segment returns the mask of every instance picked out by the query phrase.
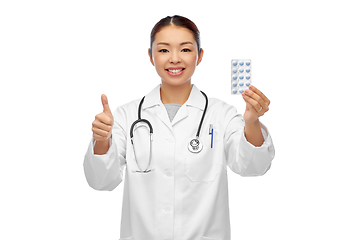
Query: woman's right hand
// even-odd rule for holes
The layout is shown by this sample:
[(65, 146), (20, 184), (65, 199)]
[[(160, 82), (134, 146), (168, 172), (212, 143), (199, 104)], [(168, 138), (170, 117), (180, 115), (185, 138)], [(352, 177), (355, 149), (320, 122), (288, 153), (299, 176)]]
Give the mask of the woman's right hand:
[(111, 137), (112, 133), (112, 128), (114, 120), (113, 121), (113, 116), (109, 107), (108, 100), (105, 94), (102, 94), (101, 99), (103, 107), (103, 112), (100, 113), (95, 116), (95, 119), (92, 124), (93, 138), (93, 139), (97, 141), (95, 145), (104, 145), (108, 145), (110, 137)]

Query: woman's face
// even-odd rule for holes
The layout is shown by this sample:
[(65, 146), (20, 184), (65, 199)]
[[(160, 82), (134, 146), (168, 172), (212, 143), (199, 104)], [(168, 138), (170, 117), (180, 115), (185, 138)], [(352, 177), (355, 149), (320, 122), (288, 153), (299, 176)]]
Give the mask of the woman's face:
[(157, 72), (161, 78), (163, 83), (174, 85), (181, 85), (186, 83), (190, 83), (193, 74), (197, 65), (201, 62), (203, 54), (202, 48), (199, 56), (196, 42), (191, 31), (186, 28), (175, 26), (168, 26), (161, 29), (156, 35), (152, 47), (152, 57), (150, 54), (150, 48), (148, 51), (151, 63), (155, 66)]

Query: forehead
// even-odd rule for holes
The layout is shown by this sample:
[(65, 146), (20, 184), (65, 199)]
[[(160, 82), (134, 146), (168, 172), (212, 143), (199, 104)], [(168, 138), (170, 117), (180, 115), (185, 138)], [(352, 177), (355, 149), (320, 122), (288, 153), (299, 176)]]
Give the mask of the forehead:
[(167, 42), (167, 43), (176, 45), (187, 41), (195, 43), (195, 40), (192, 32), (188, 29), (183, 27), (173, 26), (169, 26), (162, 28), (156, 35), (154, 41), (155, 45), (159, 42)]

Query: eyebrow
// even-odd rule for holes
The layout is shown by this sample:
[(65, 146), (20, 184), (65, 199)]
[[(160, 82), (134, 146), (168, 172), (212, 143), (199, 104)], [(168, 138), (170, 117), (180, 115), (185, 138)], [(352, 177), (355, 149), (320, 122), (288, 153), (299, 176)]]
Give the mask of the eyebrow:
[[(164, 42), (160, 42), (156, 45), (171, 45), (168, 43)], [(187, 42), (183, 42), (179, 45), (193, 44), (192, 42), (188, 41)]]

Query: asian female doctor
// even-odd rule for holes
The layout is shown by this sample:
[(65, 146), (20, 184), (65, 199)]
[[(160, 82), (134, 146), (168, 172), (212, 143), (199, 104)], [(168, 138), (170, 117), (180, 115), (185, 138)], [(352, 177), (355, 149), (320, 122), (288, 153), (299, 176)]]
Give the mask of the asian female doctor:
[(238, 114), (236, 108), (214, 98), (209, 98), (190, 81), (196, 67), (202, 60), (204, 52), (200, 45), (199, 31), (194, 23), (185, 17), (176, 15), (161, 19), (154, 27), (151, 33), (151, 43), (148, 52), (151, 62), (161, 79), (161, 83), (145, 96), (119, 107), (112, 113), (106, 96), (102, 95), (103, 112), (97, 115), (92, 125), (93, 135), (84, 159), (84, 170), (88, 185), (97, 190), (112, 190), (124, 180), (124, 188), (120, 236), (121, 240), (231, 240), (228, 196), (227, 165), (234, 172), (242, 176), (261, 176), (269, 170), (275, 152), (272, 140), (266, 127), (259, 121), (259, 117), (269, 110), (270, 100), (259, 90), (252, 86), (242, 94), (246, 107), (244, 115)]

